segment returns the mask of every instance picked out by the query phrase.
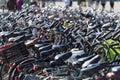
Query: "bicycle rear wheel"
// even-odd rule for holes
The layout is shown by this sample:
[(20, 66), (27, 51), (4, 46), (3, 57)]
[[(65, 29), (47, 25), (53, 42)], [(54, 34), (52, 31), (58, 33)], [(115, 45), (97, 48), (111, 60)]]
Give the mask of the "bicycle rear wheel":
[[(16, 64), (16, 68), (15, 66), (14, 68), (9, 75), (9, 79), (7, 80), (16, 80), (17, 79), (24, 80), (24, 79), (28, 73), (29, 74), (34, 75), (35, 73), (34, 68), (33, 70), (34, 66), (34, 63), (36, 63), (36, 59), (32, 58), (30, 59), (28, 59), (21, 62), (17, 65)], [(42, 70), (41, 69), (40, 67), (38, 71)]]
[(9, 73), (8, 75), (9, 66), (4, 64), (1, 65), (0, 74), (0, 80), (8, 80), (8, 77)]

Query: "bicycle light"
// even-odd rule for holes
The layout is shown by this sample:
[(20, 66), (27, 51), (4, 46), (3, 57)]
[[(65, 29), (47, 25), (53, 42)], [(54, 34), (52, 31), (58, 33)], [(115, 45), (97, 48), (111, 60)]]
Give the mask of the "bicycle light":
[(36, 65), (34, 65), (33, 69), (35, 72), (38, 71), (38, 66)]
[(18, 76), (15, 76), (15, 80), (18, 80)]
[(17, 69), (20, 73), (21, 69), (21, 66), (19, 65), (18, 64)]

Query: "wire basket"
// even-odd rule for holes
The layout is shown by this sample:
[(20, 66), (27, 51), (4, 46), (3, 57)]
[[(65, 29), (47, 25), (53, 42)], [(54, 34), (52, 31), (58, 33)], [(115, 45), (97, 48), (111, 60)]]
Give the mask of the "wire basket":
[(13, 63), (18, 62), (28, 57), (29, 53), (24, 43), (25, 42), (21, 42), (17, 43), (10, 47), (4, 50), (0, 51), (0, 60), (1, 60), (6, 63)]

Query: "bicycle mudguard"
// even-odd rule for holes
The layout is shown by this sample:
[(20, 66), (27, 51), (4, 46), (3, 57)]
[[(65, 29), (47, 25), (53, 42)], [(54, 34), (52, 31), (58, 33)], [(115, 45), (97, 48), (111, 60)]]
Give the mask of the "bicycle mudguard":
[(96, 73), (100, 70), (101, 70), (108, 66), (108, 63), (107, 62), (103, 62), (103, 63), (96, 64), (92, 66), (85, 68), (81, 69), (81, 73), (86, 76), (91, 76)]
[(25, 78), (25, 74), (22, 72), (21, 72), (18, 77), (18, 80), (23, 80)]
[(72, 53), (71, 52), (67, 52), (65, 53), (56, 55), (55, 58), (55, 60), (59, 62), (64, 61), (71, 57), (72, 55)]
[(9, 79), (7, 80), (14, 80), (15, 77), (18, 77), (19, 73), (22, 69), (23, 68), (27, 65), (30, 64), (29, 62), (33, 63), (32, 62), (36, 59), (32, 58), (30, 59), (29, 59), (21, 61), (15, 65), (11, 71), (10, 71), (9, 75)]

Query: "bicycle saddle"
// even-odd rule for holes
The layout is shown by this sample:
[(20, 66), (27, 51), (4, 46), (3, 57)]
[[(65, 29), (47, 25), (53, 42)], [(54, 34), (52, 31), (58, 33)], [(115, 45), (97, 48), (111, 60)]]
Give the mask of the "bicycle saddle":
[(15, 41), (14, 39), (15, 42), (20, 42), (21, 41), (30, 39), (31, 36), (32, 38), (32, 34), (25, 34), (27, 35), (23, 35), (15, 37)]
[(50, 66), (54, 67), (55, 66), (60, 66), (65, 65), (65, 62), (63, 62), (51, 61), (50, 64)]
[(120, 75), (120, 66), (114, 66), (116, 67), (112, 67), (111, 72), (113, 72), (118, 75)]
[(107, 23), (103, 25), (102, 24), (102, 28), (105, 28), (110, 26), (112, 24), (109, 22)]
[(4, 35), (4, 36), (9, 38), (13, 36), (13, 33), (16, 31), (11, 31), (13, 32), (10, 32)]
[(85, 50), (79, 50), (77, 51), (72, 51), (72, 58), (78, 59), (84, 57), (88, 56), (88, 54), (83, 51)]
[(40, 48), (40, 47), (49, 45), (49, 43), (43, 43), (39, 44), (35, 44), (34, 47), (36, 48)]
[(87, 54), (82, 50), (71, 50), (72, 54), (72, 55), (67, 61), (68, 63), (72, 65), (73, 63), (74, 62), (78, 60), (80, 58), (88, 56), (88, 54)]
[(101, 56), (99, 55), (97, 55), (95, 56), (89, 60), (87, 60), (87, 61), (83, 63), (82, 68), (84, 68), (91, 64), (97, 63), (101, 60)]
[(1, 32), (0, 33), (0, 37), (3, 37), (1, 36), (6, 35), (10, 32), (3, 31)]
[(78, 61), (73, 61), (72, 65), (76, 67), (81, 67), (84, 62), (94, 57), (95, 55), (94, 54), (86, 57), (83, 57), (77, 60)]
[(14, 41), (16, 42), (19, 42), (23, 40), (24, 39), (24, 35), (20, 36), (14, 37)]
[(14, 34), (13, 32), (14, 36), (18, 36), (23, 35), (27, 32), (14, 32)]
[(67, 52), (65, 53), (56, 55), (55, 57), (55, 61), (61, 62), (66, 60), (72, 56), (72, 53), (71, 52)]
[(43, 51), (40, 53), (42, 57), (47, 57), (51, 55), (55, 52), (55, 49), (51, 49)]
[(72, 54), (85, 54), (84, 50), (71, 50)]
[(32, 37), (34, 35), (30, 34), (25, 34), (25, 38), (28, 39)]
[(23, 40), (24, 41), (31, 39), (31, 37), (34, 35), (30, 34), (25, 34)]
[(48, 72), (56, 71), (55, 70), (55, 68), (44, 68), (43, 71)]
[(52, 45), (51, 44), (49, 45), (43, 46), (39, 48), (40, 53), (41, 51), (45, 51), (51, 49), (52, 49)]
[(65, 44), (61, 44), (63, 45), (53, 45), (52, 49), (53, 47), (53, 49), (62, 50), (67, 50), (69, 47), (69, 45)]
[(91, 76), (96, 73), (100, 70), (106, 67), (107, 67), (108, 63), (102, 62), (104, 63), (94, 64), (94, 66), (92, 66), (85, 68), (81, 69), (82, 74), (86, 76)]

